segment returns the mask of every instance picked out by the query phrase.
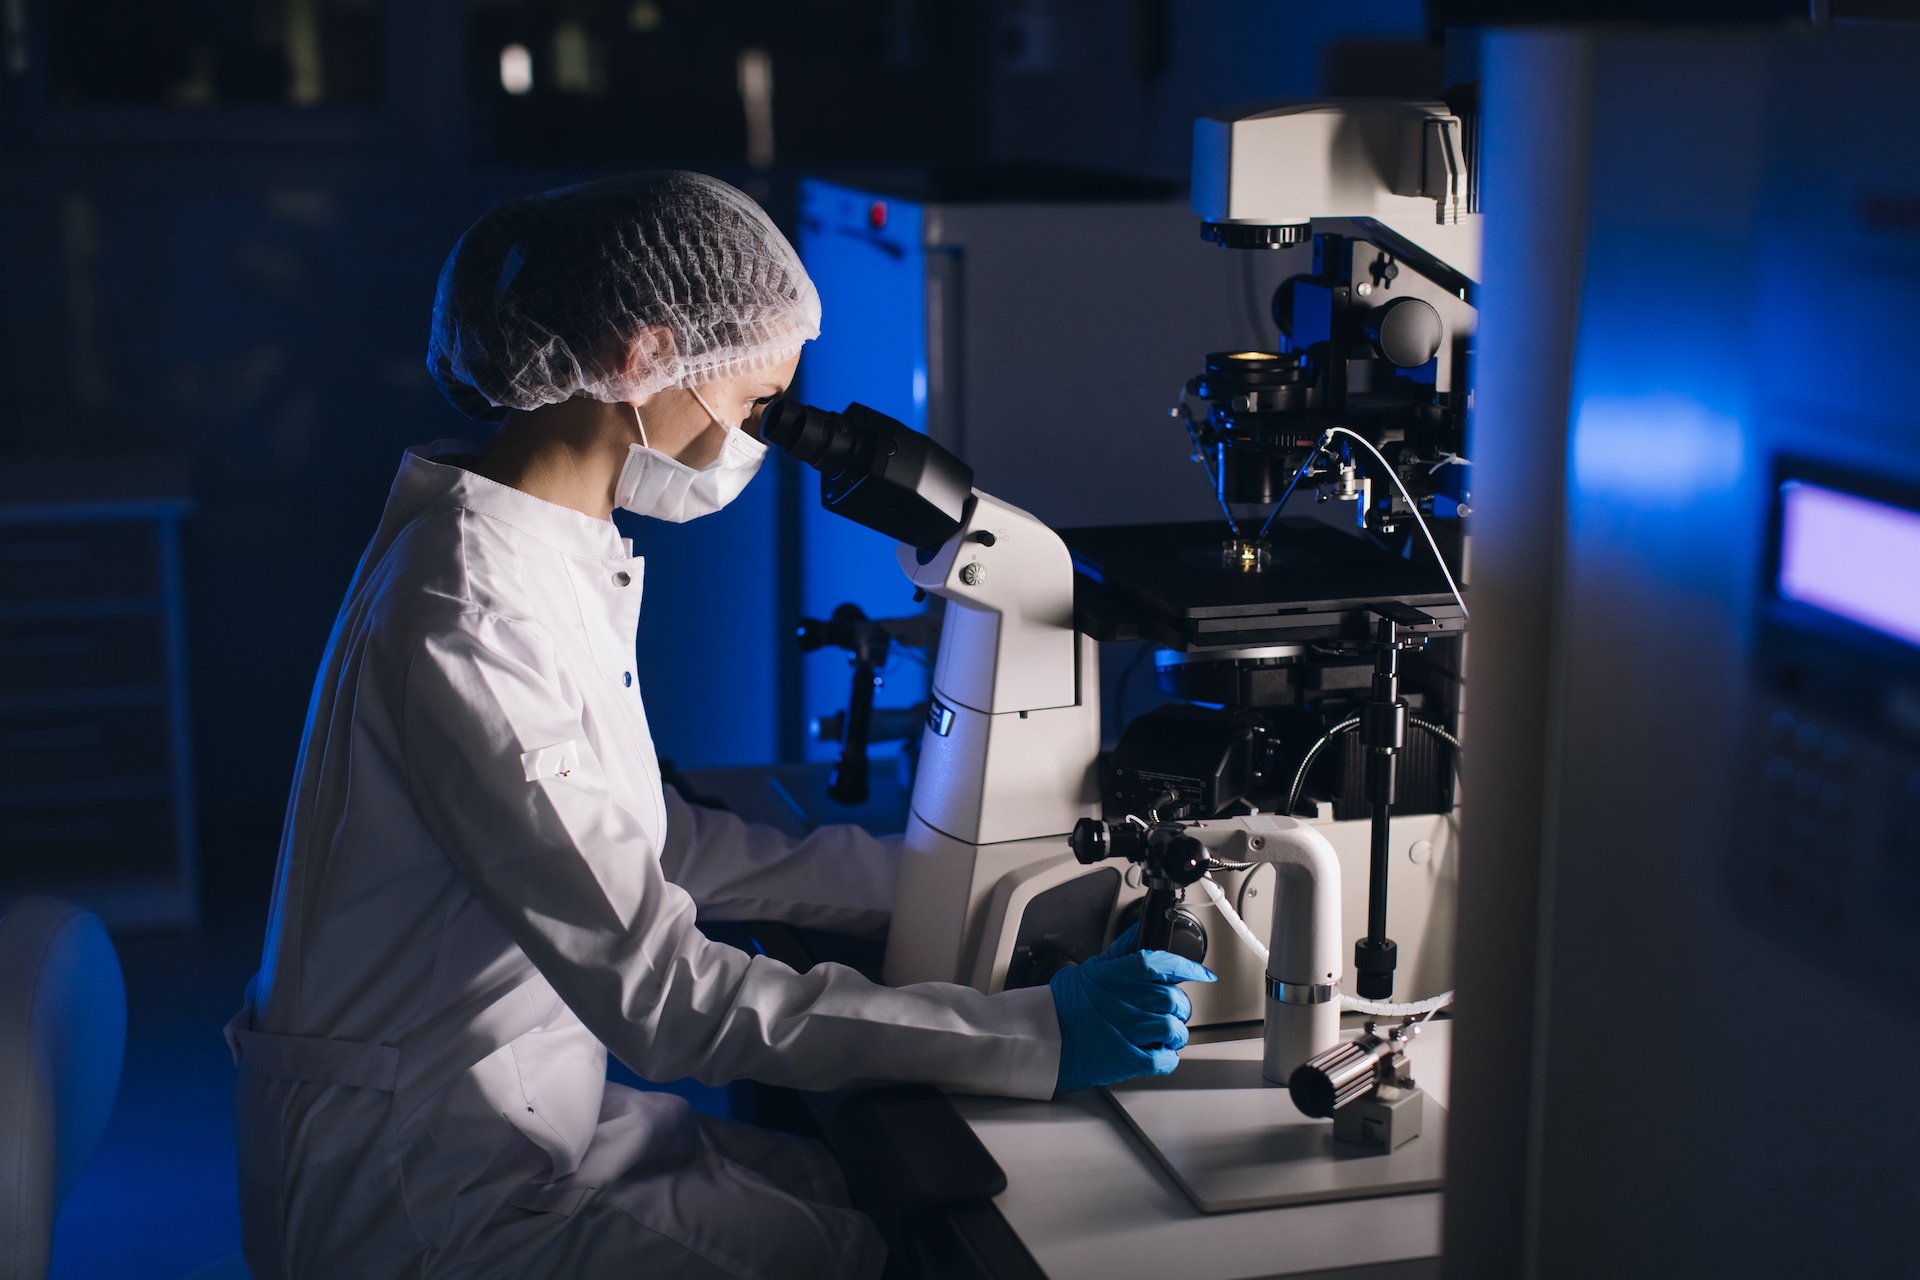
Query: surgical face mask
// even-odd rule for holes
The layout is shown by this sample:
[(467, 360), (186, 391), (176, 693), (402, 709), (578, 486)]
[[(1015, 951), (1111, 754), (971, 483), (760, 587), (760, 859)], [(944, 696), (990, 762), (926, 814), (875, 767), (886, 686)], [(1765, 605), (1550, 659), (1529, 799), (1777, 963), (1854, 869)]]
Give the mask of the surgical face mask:
[[(753, 439), (744, 430), (725, 424), (725, 439), (718, 457), (699, 471), (648, 446), (644, 424), (634, 408), (643, 443), (631, 446), (615, 489), (615, 505), (632, 513), (678, 523), (716, 512), (733, 500), (755, 476), (768, 450), (767, 443)], [(721, 421), (697, 390), (689, 389), (716, 424)]]

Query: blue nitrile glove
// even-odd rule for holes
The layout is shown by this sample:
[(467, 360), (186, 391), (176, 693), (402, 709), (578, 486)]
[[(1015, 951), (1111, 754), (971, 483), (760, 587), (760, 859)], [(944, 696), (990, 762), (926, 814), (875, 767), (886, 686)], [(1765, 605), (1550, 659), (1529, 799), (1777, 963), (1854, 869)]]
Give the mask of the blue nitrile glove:
[(1134, 949), (1138, 926), (1121, 935), (1104, 953), (1080, 965), (1062, 969), (1050, 981), (1062, 1039), (1056, 1095), (1146, 1075), (1168, 1075), (1178, 1064), (1177, 1050), (1187, 1043), (1186, 1019), (1191, 1015), (1191, 1001), (1175, 984), (1193, 981), (1212, 982), (1216, 976), (1200, 965), (1166, 951)]

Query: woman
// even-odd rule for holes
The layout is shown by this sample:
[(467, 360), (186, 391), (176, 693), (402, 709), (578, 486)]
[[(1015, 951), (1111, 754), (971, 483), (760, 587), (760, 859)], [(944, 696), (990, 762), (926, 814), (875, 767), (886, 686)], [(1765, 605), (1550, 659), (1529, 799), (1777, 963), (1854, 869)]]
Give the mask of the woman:
[(898, 845), (840, 826), (797, 841), (685, 803), (661, 785), (633, 663), (643, 566), (610, 522), (614, 506), (675, 521), (717, 510), (744, 488), (762, 458), (758, 409), (786, 388), (803, 342), (818, 334), (819, 299), (791, 247), (750, 199), (716, 179), (673, 172), (634, 175), (521, 200), (490, 212), (463, 237), (442, 271), (430, 350), (430, 368), (455, 405), (500, 429), (483, 452), (453, 441), (410, 450), (341, 610), (316, 682), (282, 842), (266, 955), (228, 1036), (242, 1068), (239, 1107), (245, 1256), (255, 1276), (874, 1276), (885, 1250), (818, 1145), (693, 1114), (680, 1098), (606, 1083), (608, 1050), (645, 1078), (837, 1088), (859, 1080), (913, 1080), (1026, 1098), (1171, 1067), (1189, 1006), (1171, 983), (1206, 975), (1163, 953), (1108, 957), (1054, 987), (989, 996), (944, 983), (889, 990), (831, 963), (805, 973), (704, 939), (695, 917), (774, 919), (876, 936), (889, 912)]

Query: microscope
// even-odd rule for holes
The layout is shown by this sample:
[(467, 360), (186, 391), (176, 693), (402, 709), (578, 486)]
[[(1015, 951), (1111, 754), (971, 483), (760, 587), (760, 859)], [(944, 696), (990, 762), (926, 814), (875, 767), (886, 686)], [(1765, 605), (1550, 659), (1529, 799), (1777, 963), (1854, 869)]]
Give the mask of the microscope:
[[(820, 472), (822, 505), (898, 541), (898, 563), (917, 591), (946, 600), (883, 975), (888, 983), (962, 982), (987, 992), (1046, 983), (1061, 968), (1086, 961), (1137, 920), (1143, 941), (1210, 964), (1222, 980), (1194, 993), (1194, 1024), (1265, 1020), (1265, 1078), (1278, 1084), (1341, 1042), (1341, 865), (1328, 831), (1366, 826), (1370, 841), (1368, 925), (1353, 954), (1360, 997), (1389, 1000), (1398, 960), (1386, 927), (1390, 815), (1451, 810), (1466, 609), (1455, 578), (1464, 557), (1465, 447), (1478, 242), (1462, 120), (1441, 103), (1296, 101), (1197, 123), (1192, 201), (1202, 236), (1228, 250), (1281, 254), (1290, 273), (1273, 296), (1274, 349), (1209, 353), (1174, 412), (1220, 505), (1224, 521), (1058, 530), (972, 486), (971, 468), (926, 436), (857, 403), (838, 414), (780, 399), (764, 412), (762, 435)], [(1160, 688), (1178, 699), (1126, 724), (1110, 759), (1102, 759), (1098, 641), (1149, 642)], [(1244, 921), (1258, 879), (1272, 917), (1264, 965)], [(1230, 922), (1245, 939), (1209, 938), (1203, 917)]]

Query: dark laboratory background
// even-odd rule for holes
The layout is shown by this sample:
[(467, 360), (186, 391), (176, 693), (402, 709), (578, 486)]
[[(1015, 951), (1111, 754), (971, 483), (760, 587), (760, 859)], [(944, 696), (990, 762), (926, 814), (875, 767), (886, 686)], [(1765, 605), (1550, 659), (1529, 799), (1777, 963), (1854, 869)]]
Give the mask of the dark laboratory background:
[[(406, 445), (477, 432), (441, 398), (422, 360), (436, 278), (448, 249), (481, 211), (511, 197), (637, 167), (694, 167), (741, 185), (793, 236), (803, 176), (857, 175), (868, 185), (985, 192), (1045, 189), (1096, 175), (1177, 200), (1195, 115), (1261, 98), (1311, 94), (1438, 94), (1443, 56), (1419, 0), (1354, 5), (1291, 0), (8, 0), (0, 9), (0, 599), (3, 877), (18, 886), (76, 866), (96, 881), (89, 904), (113, 918), (130, 992), (128, 1056), (113, 1124), (58, 1220), (54, 1276), (181, 1276), (237, 1250), (229, 1072), (218, 1034), (258, 956), (282, 814), (313, 675), (338, 605)], [(821, 757), (807, 738), (794, 580), (807, 551), (801, 475), (780, 458), (727, 513), (687, 526), (628, 526), (650, 563), (638, 662), (659, 749), (686, 769)]]
[[(792, 234), (799, 177), (845, 170), (984, 173), (1025, 161), (1183, 182), (1193, 116), (1238, 102), (1315, 91), (1436, 93), (1440, 50), (1426, 43), (1422, 5), (1075, 0), (993, 5), (929, 0), (697, 3), (686, 0), (19, 0), (6, 6), (4, 153), (0, 153), (0, 502), (153, 501), (156, 518), (92, 527), (116, 543), (114, 569), (81, 590), (105, 601), (178, 592), (181, 609), (102, 628), (86, 653), (61, 653), (57, 635), (16, 636), (11, 693), (51, 680), (184, 687), (179, 746), (190, 753), (200, 915), (211, 926), (262, 907), (310, 682), (342, 592), (377, 518), (403, 446), (477, 431), (440, 397), (422, 361), (435, 278), (447, 250), (481, 210), (518, 195), (635, 167), (697, 167), (746, 188)], [(780, 565), (796, 556), (797, 475), (773, 465), (738, 509), (691, 527), (630, 529), (652, 555), (639, 664), (660, 749), (686, 768), (796, 758), (804, 752), (793, 603), (778, 601)], [(17, 859), (123, 834), (97, 806), (106, 795), (76, 796), (86, 815), (37, 814)], [(771, 139), (750, 137), (742, 54), (771, 71)], [(127, 797), (127, 822), (167, 825), (165, 797)], [(724, 600), (758, 593), (770, 597), (746, 636)], [(184, 671), (166, 671), (164, 632), (184, 638)], [(16, 564), (16, 595), (56, 566)], [(23, 754), (48, 755), (30, 733)]]

